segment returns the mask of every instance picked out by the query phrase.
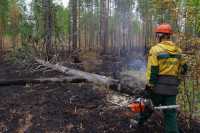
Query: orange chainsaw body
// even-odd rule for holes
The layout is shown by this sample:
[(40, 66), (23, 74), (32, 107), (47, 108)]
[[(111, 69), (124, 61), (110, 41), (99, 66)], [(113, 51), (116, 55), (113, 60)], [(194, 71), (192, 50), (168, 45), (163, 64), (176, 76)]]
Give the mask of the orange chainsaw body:
[(145, 105), (144, 102), (134, 102), (128, 105), (128, 106), (131, 110), (132, 112), (137, 113), (144, 112)]

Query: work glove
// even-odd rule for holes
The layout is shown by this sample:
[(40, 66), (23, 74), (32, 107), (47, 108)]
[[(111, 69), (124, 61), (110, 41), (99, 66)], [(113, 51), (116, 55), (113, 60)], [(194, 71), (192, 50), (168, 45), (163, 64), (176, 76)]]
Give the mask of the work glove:
[(153, 86), (154, 85), (148, 84), (145, 85), (145, 90), (152, 90)]
[(144, 98), (150, 98), (152, 93), (153, 93), (153, 88), (152, 90), (153, 86), (149, 84), (146, 84), (144, 91), (144, 95), (143, 93)]
[(153, 104), (151, 100), (152, 99), (145, 99), (144, 102), (145, 105), (144, 112), (152, 113), (154, 109), (153, 108)]

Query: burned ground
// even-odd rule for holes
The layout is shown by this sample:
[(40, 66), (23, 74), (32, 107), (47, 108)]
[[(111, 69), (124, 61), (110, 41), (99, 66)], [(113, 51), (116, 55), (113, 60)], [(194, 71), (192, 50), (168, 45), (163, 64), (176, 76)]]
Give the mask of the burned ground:
[[(132, 126), (130, 121), (135, 116), (131, 112), (121, 109), (113, 109), (109, 107), (110, 102), (109, 104), (106, 100), (107, 95), (111, 93), (111, 92), (102, 87), (97, 87), (90, 83), (73, 84), (67, 83), (68, 84), (60, 83), (51, 83), (47, 84), (28, 84), (25, 86), (12, 86), (0, 87), (0, 132), (5, 133), (75, 133), (134, 133), (163, 133), (163, 128), (160, 116), (156, 113), (151, 120), (143, 127), (139, 130), (137, 130)], [(19, 65), (13, 65), (8, 62), (2, 61), (0, 67), (0, 79), (12, 79), (24, 77), (30, 78), (41, 77), (48, 77), (59, 76), (62, 74), (56, 72), (46, 73), (25, 73), (24, 68)], [(182, 121), (182, 127), (185, 127), (185, 125)], [(184, 132), (188, 132), (185, 128)], [(199, 131), (193, 131), (196, 133)]]

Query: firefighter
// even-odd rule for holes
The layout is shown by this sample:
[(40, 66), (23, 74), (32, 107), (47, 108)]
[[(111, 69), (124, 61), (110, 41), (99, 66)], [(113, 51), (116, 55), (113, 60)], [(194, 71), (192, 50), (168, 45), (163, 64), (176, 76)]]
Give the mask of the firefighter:
[[(180, 74), (185, 74), (187, 70), (187, 66), (182, 56), (182, 52), (180, 48), (174, 43), (170, 40), (171, 36), (173, 33), (171, 26), (168, 24), (161, 24), (156, 28), (155, 32), (156, 34), (156, 38), (158, 42), (156, 45), (151, 48), (148, 57), (148, 61), (146, 75), (148, 82), (146, 89), (146, 92), (148, 92), (150, 97), (152, 101), (155, 106), (164, 105), (175, 105), (176, 103), (176, 97), (178, 93), (179, 79), (180, 78), (178, 78)], [(165, 129), (165, 133), (179, 133), (176, 117), (176, 110), (174, 109), (172, 110), (167, 110), (163, 111), (164, 117)], [(141, 113), (139, 120), (139, 125), (143, 125), (144, 122), (151, 116), (152, 112), (144, 112), (146, 113)]]

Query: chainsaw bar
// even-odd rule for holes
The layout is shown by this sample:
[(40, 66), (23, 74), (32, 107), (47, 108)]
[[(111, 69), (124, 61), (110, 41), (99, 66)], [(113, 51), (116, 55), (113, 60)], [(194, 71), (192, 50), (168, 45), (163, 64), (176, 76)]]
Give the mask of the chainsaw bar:
[(171, 109), (175, 109), (180, 108), (180, 105), (170, 105), (168, 106), (162, 106), (154, 107), (155, 110), (162, 110)]

